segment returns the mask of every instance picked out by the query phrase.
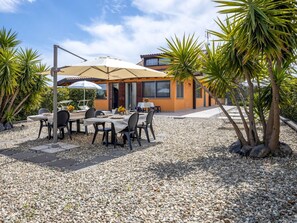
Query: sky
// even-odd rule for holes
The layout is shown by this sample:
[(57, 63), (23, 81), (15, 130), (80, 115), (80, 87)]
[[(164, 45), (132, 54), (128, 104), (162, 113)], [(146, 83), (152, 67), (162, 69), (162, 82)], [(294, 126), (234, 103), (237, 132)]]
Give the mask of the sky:
[[(109, 56), (136, 63), (141, 60), (140, 55), (158, 53), (160, 47), (166, 47), (166, 38), (169, 39), (175, 35), (181, 38), (184, 34), (189, 35), (194, 34), (201, 41), (206, 41), (206, 31), (209, 29), (217, 30), (217, 26), (214, 20), (218, 17), (224, 18), (217, 13), (218, 9), (213, 1), (209, 0), (96, 0), (0, 0), (0, 20), (3, 28), (10, 29), (18, 34), (18, 39), (22, 41), (21, 46), (25, 48), (31, 48), (37, 50), (41, 55), (42, 61), (52, 67), (53, 55), (53, 45), (56, 44), (87, 59), (89, 59), (100, 56)], [(58, 66), (72, 65), (83, 61), (59, 50), (58, 61)]]

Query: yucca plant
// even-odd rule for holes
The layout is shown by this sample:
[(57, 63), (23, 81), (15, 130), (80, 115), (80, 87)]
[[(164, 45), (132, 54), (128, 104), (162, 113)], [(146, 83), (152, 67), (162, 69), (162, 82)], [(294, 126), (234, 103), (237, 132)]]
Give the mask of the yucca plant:
[[(228, 14), (225, 21), (218, 20), (217, 22), (222, 32), (208, 31), (218, 38), (217, 43), (210, 49), (206, 44), (206, 52), (202, 52), (202, 45), (193, 35), (180, 39), (176, 38), (167, 39), (167, 48), (159, 48), (163, 53), (163, 57), (170, 59), (169, 74), (180, 80), (191, 78), (198, 72), (204, 73), (203, 78), (198, 79), (202, 86), (218, 103), (222, 107), (217, 97), (223, 97), (227, 92), (235, 103), (240, 113), (245, 130), (244, 135), (239, 129), (227, 112), (222, 108), (223, 111), (229, 119), (242, 145), (255, 146), (264, 143), (272, 154), (278, 154), (281, 145), (279, 141), (280, 125), (280, 104), (286, 103), (285, 90), (290, 83), (289, 78), (289, 71), (292, 64), (296, 59), (297, 37), (297, 1), (285, 0), (241, 0), (225, 1), (216, 0), (218, 7), (223, 8), (219, 13)], [(263, 140), (259, 139), (256, 123), (256, 118), (261, 121), (264, 135)], [(241, 85), (244, 80), (247, 84), (248, 100), (245, 104)], [(248, 122), (245, 121), (240, 104), (244, 104), (243, 108), (248, 116)], [(266, 82), (263, 88), (262, 82)]]

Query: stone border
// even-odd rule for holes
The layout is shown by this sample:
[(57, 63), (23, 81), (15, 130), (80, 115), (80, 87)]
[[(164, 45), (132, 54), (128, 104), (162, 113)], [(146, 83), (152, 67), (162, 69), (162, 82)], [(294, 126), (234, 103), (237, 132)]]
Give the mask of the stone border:
[(283, 122), (289, 126), (294, 130), (297, 132), (297, 123), (296, 123), (293, 121), (289, 119), (285, 118), (281, 116), (280, 117), (280, 118)]

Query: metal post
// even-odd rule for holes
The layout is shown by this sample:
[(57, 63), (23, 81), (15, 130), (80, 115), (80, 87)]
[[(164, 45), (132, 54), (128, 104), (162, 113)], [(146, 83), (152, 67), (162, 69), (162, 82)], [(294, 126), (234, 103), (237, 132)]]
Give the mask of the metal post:
[(59, 69), (58, 68), (58, 49), (60, 49), (68, 53), (81, 59), (85, 61), (87, 61), (86, 59), (75, 54), (57, 45), (53, 45), (53, 66), (51, 70), (51, 74), (53, 77), (53, 140), (54, 140), (53, 144), (59, 145), (57, 143), (58, 139), (57, 134), (57, 74)]
[(54, 143), (57, 143), (57, 78), (58, 60), (58, 45), (54, 45), (53, 48), (54, 52), (53, 57), (53, 66), (52, 70), (53, 78), (53, 137)]

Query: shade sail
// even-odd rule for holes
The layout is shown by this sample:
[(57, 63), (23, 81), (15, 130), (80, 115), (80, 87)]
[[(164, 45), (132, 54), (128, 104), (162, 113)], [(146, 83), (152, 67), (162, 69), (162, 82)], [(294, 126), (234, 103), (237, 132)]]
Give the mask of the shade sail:
[(59, 69), (58, 75), (70, 75), (84, 77), (91, 77), (98, 78), (106, 80), (118, 80), (134, 78), (164, 77), (168, 74), (151, 69), (138, 65), (128, 62), (113, 58), (107, 57), (100, 57), (91, 61), (87, 61), (77, 64), (71, 66), (67, 66)]

